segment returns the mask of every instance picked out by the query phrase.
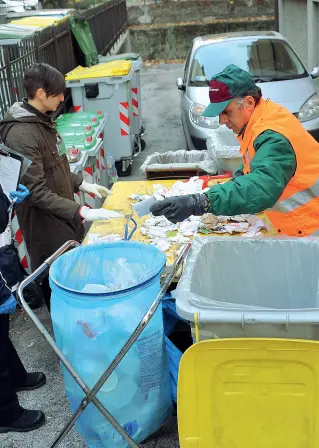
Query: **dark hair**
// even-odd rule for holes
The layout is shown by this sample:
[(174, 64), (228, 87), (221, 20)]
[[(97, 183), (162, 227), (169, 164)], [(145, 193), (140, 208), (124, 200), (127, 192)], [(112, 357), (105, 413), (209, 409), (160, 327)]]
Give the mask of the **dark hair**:
[(43, 63), (36, 63), (30, 68), (25, 72), (24, 79), (24, 86), (26, 93), (28, 99), (34, 99), (36, 93), (38, 89), (43, 89), (48, 96), (55, 96), (59, 95), (63, 93), (66, 87), (64, 77), (58, 70), (51, 66), (47, 64)]
[(246, 97), (248, 96), (252, 96), (254, 98), (256, 107), (260, 102), (260, 100), (262, 96), (262, 92), (260, 87), (256, 86), (254, 87), (243, 94), (236, 97), (236, 99), (242, 100)]

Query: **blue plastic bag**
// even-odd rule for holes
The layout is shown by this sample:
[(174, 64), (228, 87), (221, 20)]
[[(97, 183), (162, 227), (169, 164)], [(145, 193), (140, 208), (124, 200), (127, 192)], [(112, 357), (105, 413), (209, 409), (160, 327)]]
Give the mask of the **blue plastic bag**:
[(175, 301), (168, 293), (163, 300), (163, 316), (165, 337), (166, 345), (166, 349), (168, 358), (168, 362), (170, 373), (171, 387), (172, 395), (174, 402), (177, 402), (177, 394), (178, 374), (180, 361), (182, 357), (183, 353), (172, 343), (168, 337), (173, 331), (175, 326), (179, 320), (189, 323), (187, 321), (181, 318), (177, 314)]
[[(88, 386), (92, 388), (116, 356), (149, 308), (160, 289), (160, 276), (166, 261), (165, 255), (153, 246), (134, 242), (121, 241), (115, 243), (99, 244), (95, 246), (83, 246), (65, 254), (53, 263), (50, 272), (50, 282), (52, 290), (51, 312), (56, 343)], [(172, 399), (161, 306), (153, 318), (96, 396), (136, 441), (140, 442), (157, 430), (172, 413)], [(106, 447), (123, 448), (128, 446), (122, 437), (105, 419), (91, 403), (78, 420), (77, 428), (90, 448), (99, 448)], [(78, 407), (84, 395), (80, 388), (67, 371), (63, 369), (66, 391), (73, 411)]]

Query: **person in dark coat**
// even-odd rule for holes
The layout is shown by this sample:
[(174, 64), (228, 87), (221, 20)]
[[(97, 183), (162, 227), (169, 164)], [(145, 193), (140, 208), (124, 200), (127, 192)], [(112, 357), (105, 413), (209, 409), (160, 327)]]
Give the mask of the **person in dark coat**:
[[(22, 182), (30, 191), (30, 196), (21, 204), (16, 207), (17, 217), (31, 262), (31, 267), (33, 271), (66, 242), (70, 240), (82, 241), (84, 237), (84, 229), (83, 220), (92, 221), (99, 219), (108, 219), (111, 212), (104, 209), (90, 209), (86, 207), (82, 207), (74, 200), (74, 194), (81, 190), (86, 193), (92, 193), (100, 197), (106, 197), (110, 192), (107, 188), (84, 181), (80, 175), (71, 173), (66, 154), (66, 149), (62, 139), (58, 133), (53, 119), (53, 115), (64, 100), (65, 81), (63, 75), (56, 69), (46, 64), (37, 63), (25, 73), (24, 86), (28, 97), (12, 105), (0, 123), (0, 137), (5, 145), (31, 160), (32, 164), (23, 177)], [(43, 289), (45, 301), (49, 309), (50, 297), (49, 281), (45, 280)]]
[[(35, 430), (44, 424), (45, 420), (45, 416), (41, 411), (24, 409), (20, 406), (16, 392), (27, 390), (34, 390), (44, 385), (46, 381), (45, 375), (41, 372), (37, 372), (27, 373), (9, 337), (9, 314), (15, 311), (16, 301), (0, 269), (0, 433), (13, 432), (25, 432)], [(8, 224), (8, 211), (10, 204), (0, 185), (0, 233), (4, 232)], [(16, 200), (16, 203), (20, 203), (27, 197), (29, 193), (28, 189), (19, 184), (19, 190), (10, 194), (11, 198)]]

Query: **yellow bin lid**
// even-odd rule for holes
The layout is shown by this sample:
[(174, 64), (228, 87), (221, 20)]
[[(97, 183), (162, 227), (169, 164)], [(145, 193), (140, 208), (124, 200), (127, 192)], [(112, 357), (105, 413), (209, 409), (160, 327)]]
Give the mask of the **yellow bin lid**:
[(183, 356), (180, 365), (178, 383), (178, 420), (180, 444), (181, 448), (299, 448), (319, 448), (319, 342), (283, 339), (247, 339), (221, 339), (203, 341), (190, 347)]
[(125, 76), (130, 72), (131, 68), (131, 61), (121, 60), (113, 61), (96, 65), (89, 67), (85, 67), (79, 66), (72, 71), (66, 74), (65, 78), (67, 81), (74, 80), (86, 79), (91, 78), (99, 78), (121, 76)]
[(60, 18), (54, 17), (49, 17), (33, 16), (31, 17), (24, 17), (24, 18), (11, 21), (10, 24), (22, 25), (29, 26), (38, 26), (42, 28), (49, 27), (47, 26), (55, 25), (67, 19), (67, 17)]

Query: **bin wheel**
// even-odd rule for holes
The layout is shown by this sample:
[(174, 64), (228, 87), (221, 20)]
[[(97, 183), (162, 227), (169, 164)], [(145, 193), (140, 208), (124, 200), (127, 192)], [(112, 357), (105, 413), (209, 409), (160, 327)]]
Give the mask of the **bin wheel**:
[[(140, 138), (141, 151), (144, 151), (146, 147), (146, 143), (144, 139)], [(139, 146), (137, 142), (135, 142), (134, 149), (134, 153), (138, 153), (139, 149)]]
[(130, 162), (129, 164), (126, 169), (126, 170), (123, 171), (123, 164), (120, 160), (120, 162), (116, 162), (115, 165), (117, 172), (118, 176), (121, 177), (127, 177), (131, 175), (132, 171), (132, 165)]
[[(30, 307), (33, 310), (41, 307), (43, 303), (43, 296), (42, 292), (41, 287), (34, 282), (33, 282), (29, 284), (29, 285), (25, 287), (24, 292), (24, 298), (27, 303)], [(20, 308), (19, 304), (17, 308)]]

